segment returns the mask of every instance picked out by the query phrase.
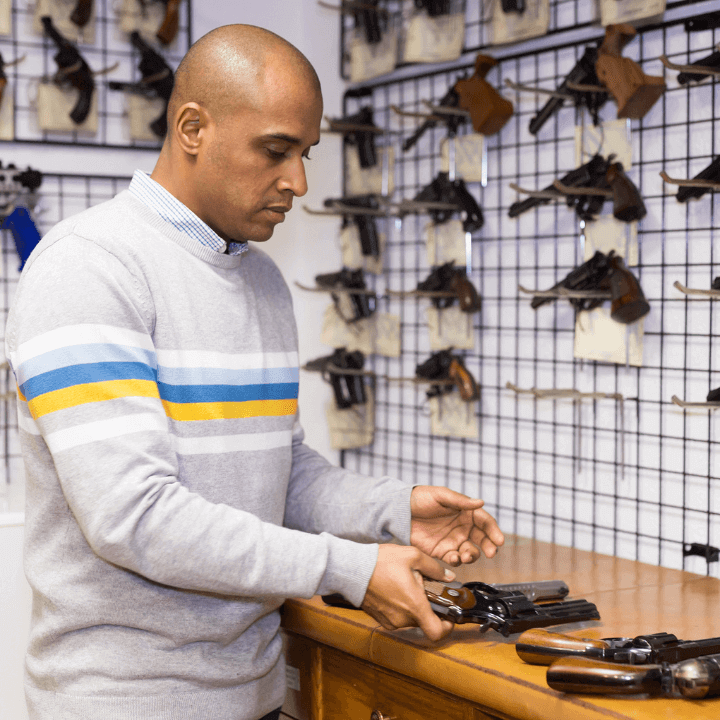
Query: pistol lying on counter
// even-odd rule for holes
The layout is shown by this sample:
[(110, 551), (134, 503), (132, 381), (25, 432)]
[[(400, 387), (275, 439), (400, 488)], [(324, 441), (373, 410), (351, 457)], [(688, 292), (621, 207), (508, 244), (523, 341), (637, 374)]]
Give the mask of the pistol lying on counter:
[[(546, 582), (495, 586), (480, 582), (471, 582), (463, 584), (458, 582), (446, 583), (425, 580), (425, 591), (434, 612), (439, 616), (456, 624), (477, 624), (481, 633), (493, 629), (505, 636), (532, 628), (543, 627), (587, 620), (597, 620), (600, 616), (594, 604), (582, 599), (568, 601), (559, 599), (567, 595), (568, 589), (564, 582), (555, 580)], [(341, 594), (322, 596), (325, 603), (333, 606), (353, 608)], [(545, 602), (539, 603), (531, 601), (529, 596)], [(518, 588), (523, 588), (527, 593), (521, 592)]]
[(640, 635), (633, 638), (623, 637), (613, 637), (593, 640), (537, 629), (532, 629), (525, 632), (518, 638), (516, 649), (518, 656), (528, 664), (549, 665), (561, 657), (583, 657), (589, 659), (636, 665), (645, 664), (674, 663), (707, 655), (720, 653), (720, 637), (691, 641), (680, 641), (675, 635), (663, 632), (647, 635)]
[(580, 657), (567, 658), (555, 661), (547, 670), (547, 682), (550, 687), (561, 692), (615, 695), (641, 694), (666, 695), (677, 693), (688, 699), (702, 699), (720, 695), (720, 655), (716, 654), (686, 660), (673, 665), (666, 663), (639, 666), (635, 665), (604, 662)]

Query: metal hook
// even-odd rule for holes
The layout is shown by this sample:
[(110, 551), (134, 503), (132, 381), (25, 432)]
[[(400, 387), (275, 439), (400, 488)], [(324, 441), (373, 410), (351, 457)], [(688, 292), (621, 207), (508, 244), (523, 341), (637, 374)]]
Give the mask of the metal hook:
[(673, 283), (674, 287), (686, 295), (698, 296), (698, 299), (711, 299), (720, 298), (720, 290), (704, 289), (697, 289), (689, 288), (683, 285), (678, 280)]
[(567, 93), (555, 90), (551, 90), (534, 86), (514, 82), (506, 77), (505, 81), (505, 85), (519, 92), (532, 92), (532, 93), (548, 95), (568, 100), (572, 100), (573, 96)]
[[(714, 78), (720, 77), (720, 69), (701, 66), (676, 64), (669, 60), (666, 55), (662, 54), (659, 58), (663, 65), (669, 69), (692, 74), (710, 75)], [(695, 82), (701, 82), (699, 80)]]
[(612, 189), (567, 186), (559, 180), (555, 180), (552, 185), (561, 193), (565, 195), (601, 196), (610, 198), (613, 197), (613, 193)]
[(720, 183), (701, 179), (680, 179), (669, 177), (665, 171), (660, 171), (660, 175), (666, 183), (680, 186), (697, 187), (701, 187), (708, 188), (712, 191), (720, 190)]
[(341, 133), (360, 132), (368, 132), (378, 134), (385, 134), (385, 130), (373, 125), (365, 125), (334, 120), (328, 116), (324, 116), (330, 127), (327, 129), (323, 129), (323, 132), (337, 132)]
[(515, 183), (509, 183), (509, 187), (519, 193), (528, 195), (531, 197), (542, 199), (558, 200), (561, 196), (557, 193), (546, 190), (532, 190), (523, 188)]
[(538, 297), (576, 299), (597, 299), (608, 300), (612, 298), (611, 294), (606, 292), (591, 290), (570, 290), (561, 287), (556, 290), (546, 290), (544, 291), (529, 289), (519, 284), (518, 289), (520, 292)]
[(712, 409), (720, 408), (720, 402), (689, 402), (682, 400), (675, 395), (673, 395), (671, 399), (673, 403), (684, 409), (692, 408)]

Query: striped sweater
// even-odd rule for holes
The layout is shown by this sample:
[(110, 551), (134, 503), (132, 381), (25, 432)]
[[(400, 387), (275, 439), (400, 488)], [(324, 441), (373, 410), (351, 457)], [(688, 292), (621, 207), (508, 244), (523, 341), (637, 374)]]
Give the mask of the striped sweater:
[(40, 243), (25, 267), (8, 320), (5, 349), (18, 383), (18, 415), (27, 486), (25, 568), (33, 593), (32, 625), (26, 663), (26, 692), (31, 719), (254, 720), (282, 703), (285, 682), (277, 611), (284, 598), (338, 591), (360, 605), (377, 558), (377, 542), (409, 541), (409, 485), (390, 478), (369, 479), (332, 466), (304, 444), (297, 411), (299, 380), (296, 331), (289, 292), (275, 264), (254, 245), (244, 255), (221, 255), (182, 234), (126, 190), (114, 199), (60, 223)]

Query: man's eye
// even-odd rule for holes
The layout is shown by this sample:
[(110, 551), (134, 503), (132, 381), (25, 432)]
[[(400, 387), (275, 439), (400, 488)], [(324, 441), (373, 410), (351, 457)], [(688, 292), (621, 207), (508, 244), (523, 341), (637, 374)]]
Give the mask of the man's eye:
[(285, 151), (278, 151), (271, 148), (266, 148), (266, 150), (270, 157), (274, 159), (280, 159), (285, 157)]

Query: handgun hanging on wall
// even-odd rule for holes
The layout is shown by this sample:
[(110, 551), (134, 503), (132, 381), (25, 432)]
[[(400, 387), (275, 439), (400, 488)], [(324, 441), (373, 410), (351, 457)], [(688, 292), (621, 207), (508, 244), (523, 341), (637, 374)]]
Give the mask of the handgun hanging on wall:
[(142, 11), (144, 12), (148, 5), (154, 2), (161, 2), (165, 7), (165, 13), (161, 24), (156, 33), (156, 38), (164, 45), (168, 45), (172, 43), (178, 33), (179, 27), (179, 8), (182, 0), (138, 0)]
[(441, 350), (416, 367), (416, 375), (419, 379), (445, 381), (441, 383), (433, 384), (426, 393), (428, 398), (436, 397), (450, 393), (457, 387), (462, 399), (466, 402), (477, 400), (480, 395), (479, 388), (474, 378), (465, 366), (462, 357), (455, 355), (449, 350)]
[(50, 16), (42, 16), (41, 21), (45, 32), (53, 41), (59, 50), (53, 58), (59, 67), (52, 79), (55, 84), (61, 87), (74, 87), (79, 93), (78, 100), (70, 114), (71, 120), (78, 125), (83, 123), (90, 112), (93, 94), (95, 90), (95, 82), (92, 72), (76, 46), (62, 35), (55, 27)]
[(349, 352), (344, 348), (339, 348), (331, 355), (317, 358), (306, 363), (304, 369), (310, 371), (320, 372), (325, 380), (331, 384), (334, 393), (336, 404), (339, 409), (345, 409), (358, 404), (366, 404), (365, 382), (363, 376), (356, 373), (342, 373), (343, 370), (359, 371), (363, 369), (364, 363), (364, 354), (359, 351)]
[(415, 7), (418, 9), (425, 9), (429, 17), (437, 17), (449, 14), (451, 9), (452, 0), (414, 0)]
[(454, 260), (434, 268), (426, 279), (417, 284), (417, 290), (424, 292), (440, 292), (451, 293), (451, 297), (432, 297), (432, 304), (439, 309), (444, 309), (450, 307), (457, 301), (462, 311), (468, 313), (473, 313), (481, 310), (481, 300), (477, 291), (468, 277), (464, 268), (454, 266)]
[[(596, 64), (598, 56), (598, 46), (586, 46), (585, 51), (557, 89), (557, 92), (571, 97), (576, 106), (585, 106), (588, 110), (595, 126), (599, 121), (599, 111), (608, 99), (608, 92), (589, 92), (576, 90), (568, 86), (577, 85), (600, 86), (596, 71)], [(566, 102), (566, 97), (552, 96), (530, 121), (529, 128), (530, 133), (537, 134), (542, 127)]]
[[(679, 187), (676, 197), (679, 202), (686, 202), (691, 199), (698, 199), (711, 190), (711, 188), (707, 187), (687, 185)], [(720, 156), (718, 156), (704, 169), (692, 179), (720, 183)]]
[(440, 171), (437, 176), (414, 197), (414, 201), (427, 202), (439, 202), (455, 205), (457, 209), (428, 209), (428, 213), (435, 223), (443, 223), (449, 220), (454, 214), (459, 212), (464, 213), (463, 226), (464, 231), (472, 233), (481, 229), (484, 223), (483, 213), (478, 203), (468, 190), (463, 180), (459, 178), (451, 181), (448, 173)]
[(369, 168), (377, 165), (377, 153), (375, 139), (377, 133), (370, 130), (361, 130), (360, 127), (375, 128), (372, 106), (368, 105), (361, 108), (358, 112), (332, 121), (341, 124), (358, 126), (358, 129), (348, 130), (344, 133), (344, 144), (357, 147), (360, 168)]
[(369, 317), (376, 311), (377, 299), (374, 293), (368, 291), (362, 270), (351, 270), (346, 267), (337, 272), (317, 275), (315, 279), (318, 286), (331, 291), (331, 296), (336, 309), (345, 322), (350, 323)]
[(93, 6), (93, 0), (77, 0), (77, 3), (70, 16), (70, 21), (79, 28), (84, 28), (89, 21), (92, 14)]
[[(343, 212), (343, 219), (342, 228), (346, 227), (352, 222), (357, 228), (360, 241), (362, 254), (366, 256), (378, 257), (380, 252), (378, 231), (375, 216), (361, 213)], [(329, 208), (340, 206), (362, 209), (379, 210), (380, 206), (376, 197), (372, 194), (368, 195), (351, 196), (340, 198), (329, 198), (324, 201), (324, 206)]]
[[(435, 127), (440, 123), (444, 123), (447, 128), (449, 137), (454, 137), (457, 133), (459, 126), (466, 121), (465, 115), (448, 113), (441, 116), (433, 116), (427, 119), (416, 129), (412, 135), (404, 140), (402, 146), (403, 151), (410, 150), (419, 140), (425, 132)], [(459, 108), (460, 96), (456, 90), (456, 83), (453, 83), (445, 94), (439, 101), (437, 105), (444, 108)], [(458, 78), (458, 80), (463, 79), (467, 76), (463, 75)]]
[(38, 230), (32, 218), (32, 214), (37, 203), (37, 197), (36, 192), (42, 183), (42, 175), (39, 171), (29, 168), (20, 172), (12, 163), (5, 168), (0, 161), (0, 229), (7, 229), (11, 231), (20, 260), (19, 271), (23, 268), (29, 256), (41, 238)]
[(163, 111), (149, 126), (153, 133), (159, 138), (164, 138), (167, 132), (167, 108), (174, 84), (174, 73), (163, 57), (147, 43), (142, 38), (138, 32), (134, 31), (130, 36), (131, 42), (140, 54), (140, 61), (138, 67), (142, 77), (139, 82), (127, 82), (109, 81), (108, 86), (111, 90), (128, 92), (148, 97), (157, 97), (162, 99), (164, 103)]

